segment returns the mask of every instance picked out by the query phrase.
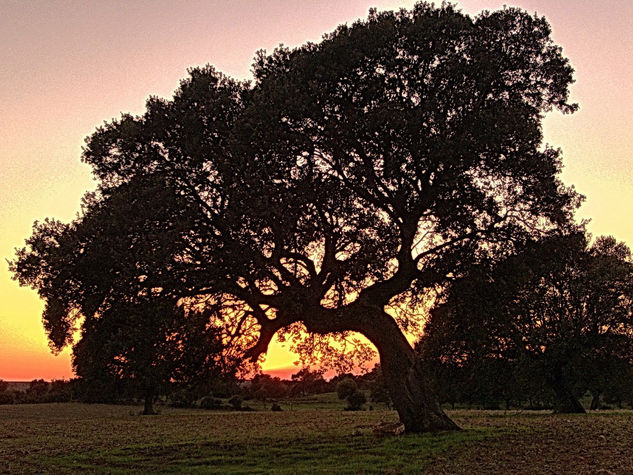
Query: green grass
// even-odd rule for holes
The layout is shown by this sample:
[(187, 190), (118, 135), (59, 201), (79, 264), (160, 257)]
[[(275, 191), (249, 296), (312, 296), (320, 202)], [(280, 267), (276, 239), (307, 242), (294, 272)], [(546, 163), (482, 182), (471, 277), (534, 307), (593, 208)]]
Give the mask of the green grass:
[(326, 396), (313, 400), (295, 401), (295, 410), (243, 412), (224, 412), (162, 408), (159, 416), (139, 416), (140, 407), (102, 405), (60, 404), (0, 406), (0, 473), (72, 473), (76, 472), (123, 473), (417, 473), (428, 471), (434, 473), (569, 473), (574, 467), (585, 467), (588, 472), (611, 468), (617, 473), (633, 473), (633, 457), (629, 467), (626, 457), (633, 442), (633, 415), (630, 411), (598, 413), (579, 417), (560, 416), (545, 412), (455, 411), (449, 413), (465, 430), (452, 433), (392, 436), (376, 435), (372, 429), (381, 423), (398, 421), (396, 412), (385, 410), (351, 412), (338, 409), (315, 409), (309, 407), (336, 406), (341, 402)]
[[(343, 410), (347, 403), (345, 400), (340, 400), (335, 392), (295, 397), (277, 401), (284, 411), (309, 410)], [(264, 402), (253, 399), (253, 400), (244, 401), (244, 404), (257, 410), (270, 410), (271, 406), (271, 402)], [(384, 409), (386, 407), (382, 404), (379, 406)]]
[(451, 434), (386, 437), (373, 434), (372, 428), (383, 422), (393, 422), (398, 419), (393, 411), (350, 412), (339, 410), (303, 410), (277, 412), (221, 412), (162, 408), (161, 415), (150, 417), (139, 416), (137, 407), (73, 404), (0, 406), (0, 416), (4, 423), (0, 431), (0, 472), (9, 471), (41, 472), (106, 471), (113, 473), (141, 472), (302, 473), (332, 472), (337, 473), (383, 473), (389, 471), (419, 473), (434, 459), (466, 441), (477, 441), (502, 433), (494, 428), (473, 429)]
[(373, 436), (335, 437), (324, 439), (322, 435), (300, 438), (276, 437), (272, 440), (260, 440), (232, 443), (217, 441), (180, 442), (133, 445), (118, 449), (89, 451), (78, 455), (40, 459), (41, 464), (61, 468), (95, 470), (95, 460), (101, 466), (106, 466), (114, 473), (127, 470), (181, 472), (266, 473), (273, 471), (283, 473), (331, 472), (340, 473), (383, 473), (389, 471), (420, 473), (437, 455), (445, 452), (460, 442), (484, 439), (489, 431), (467, 431), (457, 435), (425, 436), (411, 436), (380, 440)]

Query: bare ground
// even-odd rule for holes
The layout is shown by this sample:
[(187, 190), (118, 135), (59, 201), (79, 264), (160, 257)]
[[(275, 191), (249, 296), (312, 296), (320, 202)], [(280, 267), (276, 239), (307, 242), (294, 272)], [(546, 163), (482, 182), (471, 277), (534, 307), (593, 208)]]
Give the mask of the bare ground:
[(452, 414), (464, 428), (489, 427), (503, 430), (503, 436), (490, 439), (484, 442), (469, 442), (459, 451), (437, 460), (427, 469), (428, 473), (446, 474), (451, 473), (478, 474), (498, 473), (511, 474), (633, 474), (633, 413), (621, 411), (595, 412), (585, 415), (556, 415), (546, 412), (538, 413), (522, 412), (514, 413), (469, 411)]

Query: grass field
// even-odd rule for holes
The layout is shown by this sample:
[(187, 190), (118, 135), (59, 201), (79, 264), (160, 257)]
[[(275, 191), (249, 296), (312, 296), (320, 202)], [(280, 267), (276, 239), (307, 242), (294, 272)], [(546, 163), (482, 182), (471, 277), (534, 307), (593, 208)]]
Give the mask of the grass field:
[(613, 411), (574, 416), (529, 412), (481, 411), (454, 411), (448, 413), (465, 429), (454, 434), (379, 436), (372, 429), (381, 423), (397, 421), (395, 412), (384, 410), (349, 412), (338, 409), (309, 409), (308, 403), (287, 411), (223, 412), (162, 408), (159, 416), (139, 416), (139, 407), (65, 403), (55, 404), (0, 406), (0, 473), (65, 473), (74, 472), (129, 473), (169, 472), (184, 473), (438, 473), (602, 473), (633, 474), (633, 411)]

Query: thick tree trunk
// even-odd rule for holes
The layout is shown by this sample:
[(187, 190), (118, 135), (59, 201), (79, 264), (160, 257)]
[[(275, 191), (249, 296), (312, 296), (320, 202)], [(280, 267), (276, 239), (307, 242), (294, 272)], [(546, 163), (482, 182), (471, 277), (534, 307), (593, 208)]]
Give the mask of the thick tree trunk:
[(459, 428), (442, 410), (437, 399), (429, 387), (422, 368), (420, 362), (406, 358), (401, 355), (381, 356), (381, 365), (383, 369), (394, 405), (405, 428), (405, 432), (434, 432), (452, 430), (459, 430)]
[(406, 432), (418, 433), (425, 432), (435, 432), (461, 429), (443, 412), (434, 393), (430, 387), (420, 361), (416, 357), (413, 349), (391, 317), (386, 314), (381, 314), (372, 319), (371, 327), (363, 329), (362, 333), (375, 345), (379, 353), (382, 372), (394, 405), (404, 426)]
[[(460, 430), (458, 426), (445, 414), (429, 384), (427, 376), (423, 370), (421, 361), (417, 358), (413, 349), (393, 318), (383, 311), (383, 296), (379, 295), (374, 299), (362, 296), (353, 304), (342, 309), (332, 310), (324, 309), (319, 305), (318, 310), (309, 307), (299, 313), (304, 315), (301, 320), (304, 324), (308, 332), (323, 334), (338, 332), (354, 331), (362, 334), (374, 344), (380, 356), (381, 369), (394, 406), (404, 426), (405, 432), (415, 433)], [(388, 289), (384, 293), (388, 295), (396, 295), (398, 289)]]
[(596, 392), (592, 393), (592, 398), (590, 408), (590, 410), (599, 410), (601, 406), (600, 399), (600, 394), (599, 392)]
[(585, 409), (580, 403), (566, 383), (562, 375), (562, 371), (556, 371), (550, 381), (551, 386), (555, 394), (556, 400), (554, 411), (558, 413), (586, 413)]
[(154, 390), (150, 388), (145, 390), (143, 415), (156, 415), (156, 413), (153, 407), (154, 394)]

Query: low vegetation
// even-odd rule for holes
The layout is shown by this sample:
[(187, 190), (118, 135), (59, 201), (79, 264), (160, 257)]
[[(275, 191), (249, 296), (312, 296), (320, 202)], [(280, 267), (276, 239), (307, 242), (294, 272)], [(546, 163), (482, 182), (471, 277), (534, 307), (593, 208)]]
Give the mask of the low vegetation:
[[(118, 473), (160, 472), (197, 473), (303, 473), (308, 472), (365, 473), (592, 473), (607, 470), (617, 473), (630, 473), (633, 469), (630, 447), (633, 442), (633, 411), (606, 411), (584, 415), (554, 415), (548, 412), (518, 412), (457, 410), (449, 413), (464, 430), (456, 432), (435, 434), (390, 435), (387, 429), (398, 423), (397, 413), (387, 410), (349, 412), (338, 409), (320, 409), (316, 418), (314, 405), (285, 407), (283, 412), (261, 411), (249, 412), (207, 411), (163, 407), (159, 416), (140, 417), (141, 406), (65, 404), (9, 405), (0, 407), (0, 473), (76, 472), (80, 471)], [(333, 394), (332, 404), (341, 403)]]

